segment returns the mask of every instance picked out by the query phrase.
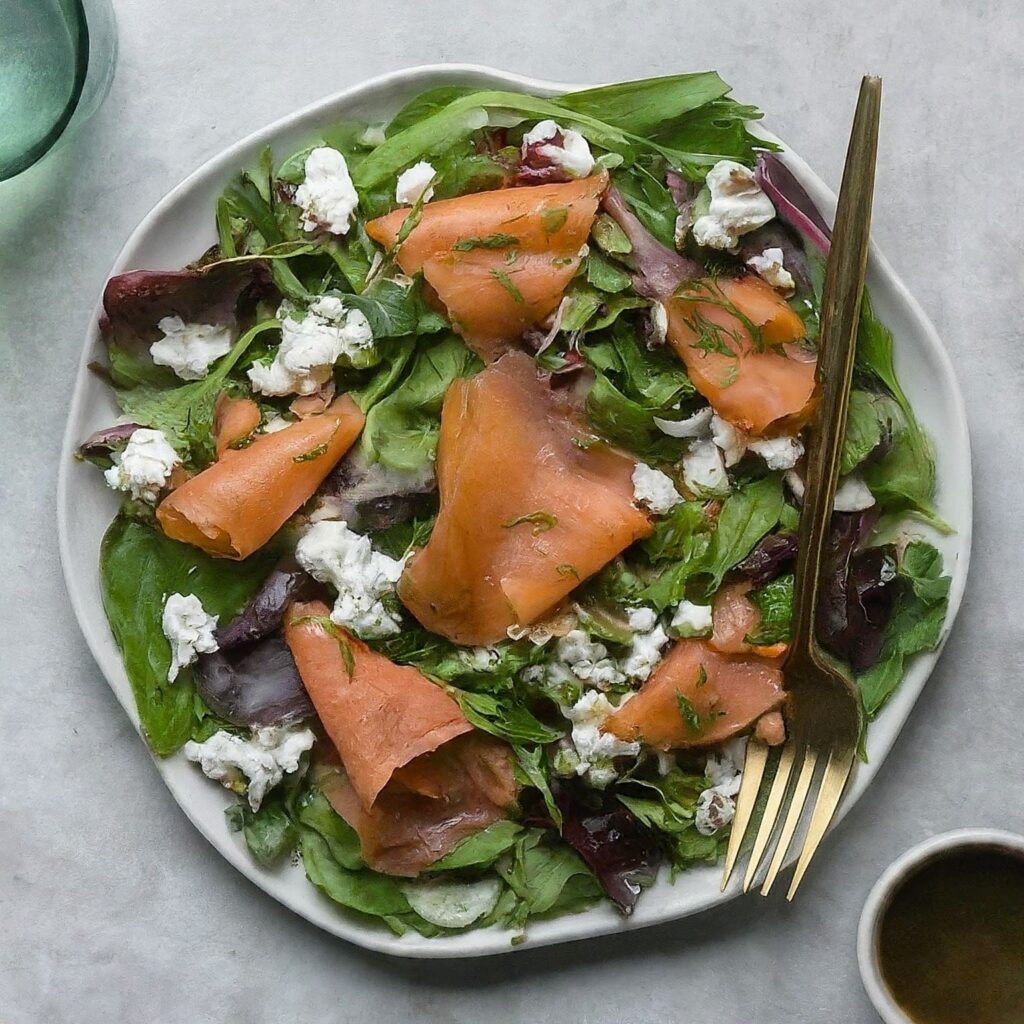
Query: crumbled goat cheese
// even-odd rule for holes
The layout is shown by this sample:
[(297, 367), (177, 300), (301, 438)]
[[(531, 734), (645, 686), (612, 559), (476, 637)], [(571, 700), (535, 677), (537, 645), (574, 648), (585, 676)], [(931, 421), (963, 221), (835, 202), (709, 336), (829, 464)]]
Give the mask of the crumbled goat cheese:
[(748, 445), (748, 440), (746, 434), (715, 413), (711, 420), (711, 427), (712, 439), (722, 452), (725, 466), (730, 467), (739, 462), (745, 453)]
[(699, 497), (723, 496), (729, 492), (730, 486), (721, 450), (712, 440), (701, 440), (692, 445), (682, 461), (683, 480), (687, 488)]
[(459, 653), (461, 658), (471, 670), (481, 672), (487, 671), (497, 663), (500, 656), (498, 651), (489, 647), (477, 646), (467, 649), (462, 649)]
[(292, 425), (294, 421), (287, 418), (281, 415), (276, 415), (265, 423), (262, 428), (263, 433), (274, 433), (287, 428)]
[(386, 608), (381, 598), (392, 593), (404, 567), (405, 559), (397, 560), (373, 550), (369, 538), (351, 531), (345, 522), (324, 520), (312, 525), (296, 546), (296, 559), (314, 578), (331, 585), (337, 590), (338, 596), (331, 614), (332, 622), (350, 629), (359, 636), (370, 638), (390, 635), (400, 632), (400, 616)]
[(602, 643), (591, 641), (583, 630), (576, 629), (571, 631), (559, 640), (556, 646), (556, 655), (575, 677), (601, 690), (622, 683), (625, 678), (608, 654), (607, 648)]
[(735, 250), (739, 237), (761, 227), (775, 217), (776, 211), (771, 201), (757, 184), (752, 170), (734, 161), (724, 160), (716, 163), (708, 173), (705, 180), (711, 196), (708, 212), (697, 219), (693, 226), (693, 238), (700, 245), (722, 250)]
[[(833, 512), (857, 512), (872, 507), (875, 503), (874, 497), (868, 486), (858, 474), (851, 473), (839, 481), (833, 505)], [(785, 473), (784, 479), (796, 499), (802, 502), (805, 489), (804, 480), (794, 469)]]
[(635, 503), (646, 506), (655, 515), (663, 515), (683, 500), (670, 477), (666, 474), (639, 461), (632, 472), (632, 480), (634, 491), (633, 499)]
[(300, 766), (301, 755), (312, 747), (315, 738), (311, 728), (295, 725), (284, 727), (265, 727), (254, 730), (251, 739), (220, 730), (202, 743), (190, 741), (185, 744), (184, 753), (188, 760), (198, 763), (206, 776), (237, 792), (243, 789), (241, 775), (248, 780), (245, 790), (252, 811), (258, 810), (266, 793), (280, 782), (284, 775), (297, 771)]
[(569, 761), (577, 776), (586, 776), (588, 783), (597, 788), (603, 788), (615, 779), (617, 773), (612, 762), (614, 758), (622, 756), (637, 757), (642, 747), (636, 742), (623, 742), (613, 735), (601, 732), (600, 726), (615, 709), (605, 694), (595, 690), (587, 691), (571, 708), (562, 707), (562, 713), (572, 724), (571, 738), (572, 746)]
[(677, 438), (686, 438), (690, 439), (699, 437), (705, 433), (711, 421), (713, 413), (712, 407), (708, 406), (682, 420), (676, 421), (654, 417), (655, 424), (664, 434)]
[(664, 344), (667, 338), (668, 328), (668, 315), (666, 307), (663, 303), (655, 301), (652, 304), (650, 311), (650, 321), (652, 330), (651, 343), (658, 345)]
[(124, 450), (112, 456), (114, 465), (104, 472), (105, 481), (113, 489), (129, 492), (134, 499), (154, 505), (180, 459), (162, 431), (145, 428), (139, 428), (132, 433)]
[(295, 192), (295, 202), (302, 210), (302, 226), (307, 231), (313, 231), (321, 227), (334, 234), (344, 234), (348, 232), (352, 217), (358, 205), (358, 196), (350, 176), (345, 158), (339, 151), (328, 147), (318, 147), (311, 151), (305, 160), (305, 179)]
[(588, 176), (593, 170), (595, 162), (587, 140), (577, 131), (570, 129), (562, 129), (554, 120), (543, 120), (523, 136), (522, 144), (524, 156), (528, 147), (552, 139), (559, 133), (563, 137), (561, 146), (552, 143), (539, 146), (538, 153), (560, 167), (570, 176), (579, 178)]
[(351, 360), (373, 348), (373, 336), (369, 323), (361, 311), (345, 309), (341, 298), (325, 295), (316, 300), (301, 319), (288, 303), (277, 310), (281, 321), (282, 340), (272, 362), (268, 365), (256, 363), (247, 372), (254, 391), (271, 396), (281, 396), (289, 394), (309, 395), (319, 390), (332, 376), (335, 363), (343, 356)]
[(680, 637), (691, 637), (704, 636), (710, 634), (713, 628), (712, 609), (711, 605), (699, 605), (683, 599), (678, 604), (671, 620), (670, 625)]
[(783, 265), (784, 254), (781, 248), (772, 247), (764, 249), (761, 255), (751, 255), (746, 261), (746, 265), (756, 272), (765, 282), (787, 295), (791, 295), (795, 292), (796, 284), (792, 275)]
[(192, 664), (200, 653), (210, 653), (219, 649), (214, 634), (219, 617), (208, 615), (198, 597), (193, 594), (185, 595), (173, 593), (166, 600), (162, 615), (162, 630), (171, 647), (171, 662), (167, 677), (169, 682), (175, 682), (181, 668)]
[(750, 441), (748, 445), (749, 450), (763, 459), (770, 470), (785, 470), (792, 469), (804, 454), (804, 445), (798, 437), (787, 436)]
[(164, 336), (149, 347), (154, 364), (170, 367), (179, 378), (189, 381), (202, 379), (206, 376), (212, 362), (229, 352), (232, 342), (232, 330), (230, 326), (193, 323), (186, 323), (178, 316), (167, 316), (158, 321), (158, 327)]
[(695, 813), (695, 826), (702, 835), (711, 835), (732, 822), (735, 812), (735, 797), (739, 790), (742, 779), (742, 766), (747, 738), (742, 737), (724, 744), (718, 754), (712, 753), (708, 755), (705, 773), (712, 785), (703, 791), (698, 798)]
[(397, 179), (396, 192), (396, 202), (411, 206), (417, 203), (422, 196), (424, 203), (429, 202), (435, 191), (432, 182), (437, 174), (430, 162), (420, 161), (402, 172)]
[(652, 608), (642, 607), (630, 610), (628, 618), (630, 628), (634, 631), (630, 646), (630, 651), (623, 661), (621, 667), (626, 676), (634, 680), (644, 681), (649, 677), (654, 667), (661, 659), (661, 651), (669, 641), (668, 635), (658, 620), (657, 615)]

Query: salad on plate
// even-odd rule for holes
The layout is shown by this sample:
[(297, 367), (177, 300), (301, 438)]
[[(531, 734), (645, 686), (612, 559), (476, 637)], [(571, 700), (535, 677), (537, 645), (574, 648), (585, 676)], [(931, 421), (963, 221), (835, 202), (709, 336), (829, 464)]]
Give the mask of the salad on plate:
[[(101, 546), (103, 602), (153, 753), (183, 758), (232, 793), (225, 820), (264, 868), (300, 860), (311, 883), (348, 913), (428, 936), (495, 924), (519, 936), (532, 917), (572, 913), (606, 899), (628, 915), (656, 876), (715, 861), (724, 851), (749, 735), (778, 746), (787, 737), (784, 681), (807, 427), (815, 412), (817, 315), (830, 229), (773, 144), (750, 129), (760, 111), (736, 101), (715, 72), (624, 83), (550, 98), (454, 85), (419, 94), (386, 124), (332, 123), (298, 153), (264, 153), (225, 188), (211, 213), (219, 241), (182, 270), (135, 270), (110, 279), (103, 300), (104, 375), (124, 415), (78, 448), (122, 502)], [(866, 724), (901, 681), (907, 659), (939, 642), (949, 583), (926, 529), (944, 528), (931, 506), (936, 481), (931, 447), (893, 372), (893, 338), (865, 300), (819, 619), (819, 640), (857, 678)]]

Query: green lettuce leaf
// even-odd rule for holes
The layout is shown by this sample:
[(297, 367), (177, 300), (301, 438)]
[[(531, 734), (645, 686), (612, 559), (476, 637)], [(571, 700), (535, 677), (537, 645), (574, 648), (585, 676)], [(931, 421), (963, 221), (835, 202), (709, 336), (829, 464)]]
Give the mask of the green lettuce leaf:
[(766, 646), (789, 641), (793, 608), (794, 578), (793, 574), (785, 574), (750, 592), (747, 597), (760, 610), (761, 620), (755, 632), (745, 637), (746, 642), (756, 646)]
[(463, 840), (449, 853), (426, 869), (429, 873), (467, 868), (481, 868), (489, 866), (514, 845), (523, 830), (522, 826), (512, 820), (500, 820)]
[(261, 866), (272, 867), (293, 850), (299, 837), (281, 796), (275, 791), (266, 797), (257, 811), (252, 811), (247, 803), (241, 802), (230, 805), (225, 812), (230, 828), (234, 831), (241, 831), (250, 854)]
[(176, 751), (191, 735), (196, 719), (194, 686), (190, 669), (182, 669), (174, 683), (166, 681), (171, 661), (171, 648), (161, 629), (165, 598), (172, 593), (196, 594), (206, 611), (226, 622), (241, 610), (266, 576), (276, 556), (267, 550), (240, 562), (211, 558), (196, 548), (173, 541), (156, 530), (126, 517), (117, 517), (108, 530), (101, 545), (100, 576), (103, 605), (130, 682), (144, 733), (155, 754), (164, 757)]

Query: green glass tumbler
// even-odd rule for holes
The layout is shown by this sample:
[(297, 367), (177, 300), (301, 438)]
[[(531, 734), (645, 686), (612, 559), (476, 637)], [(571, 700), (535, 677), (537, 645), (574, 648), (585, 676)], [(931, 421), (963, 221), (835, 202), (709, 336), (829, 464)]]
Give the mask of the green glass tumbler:
[(105, 99), (113, 76), (117, 47), (116, 22), (110, 0), (0, 0), (0, 180), (10, 178), (36, 163), (45, 154), (70, 138), (92, 116)]

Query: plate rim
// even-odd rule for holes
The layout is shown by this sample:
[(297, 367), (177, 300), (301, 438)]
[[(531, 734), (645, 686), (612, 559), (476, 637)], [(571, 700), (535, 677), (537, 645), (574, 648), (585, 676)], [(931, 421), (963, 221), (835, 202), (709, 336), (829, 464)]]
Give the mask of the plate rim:
[[(323, 930), (369, 950), (410, 958), (466, 958), (498, 954), (625, 932), (698, 914), (736, 897), (741, 891), (735, 882), (724, 894), (715, 889), (693, 905), (681, 908), (644, 904), (644, 914), (623, 920), (603, 906), (531, 925), (522, 944), (511, 946), (509, 930), (488, 929), (445, 938), (398, 937), (377, 926), (362, 924), (340, 911), (306, 881), (309, 890), (329, 905), (334, 916), (312, 915), (276, 883), (277, 874), (258, 867), (222, 825), (216, 833), (199, 819), (194, 803), (174, 780), (169, 767), (181, 756), (157, 759), (141, 734), (140, 724), (127, 678), (116, 680), (105, 665), (112, 651), (124, 676), (117, 649), (109, 630), (98, 631), (88, 627), (87, 597), (73, 567), (70, 497), (75, 485), (71, 470), (78, 439), (75, 426), (82, 415), (102, 305), (102, 287), (86, 328), (60, 450), (56, 497), (58, 547), (62, 573), (75, 619), (98, 668), (145, 745), (165, 785), (186, 816), (216, 851), (265, 893)], [(159, 226), (160, 220), (196, 187), (215, 175), (237, 173), (241, 156), (317, 114), (329, 118), (334, 107), (352, 106), (393, 86), (411, 86), (419, 79), (475, 77), (513, 89), (545, 96), (592, 86), (536, 78), (476, 63), (443, 62), (406, 67), (371, 77), (310, 103), (262, 127), (213, 154), (160, 198), (127, 237), (104, 281), (125, 269), (134, 250)], [(871, 765), (861, 767), (835, 818), (834, 828), (861, 798), (907, 721), (950, 635), (962, 601), (969, 569), (973, 528), (973, 489), (972, 456), (965, 404), (951, 358), (931, 320), (877, 246), (871, 242), (870, 267), (883, 278), (918, 329), (925, 346), (941, 371), (943, 399), (952, 403), (966, 489), (960, 496), (964, 509), (956, 564), (946, 567), (952, 578), (948, 610), (940, 645), (914, 662), (923, 666), (914, 679), (905, 678), (898, 692), (905, 707), (898, 719), (894, 707), (888, 735), (869, 745)], [(784, 159), (828, 214), (834, 210), (835, 195), (799, 155), (784, 144)], [(778, 138), (758, 125), (758, 134), (781, 143)]]

